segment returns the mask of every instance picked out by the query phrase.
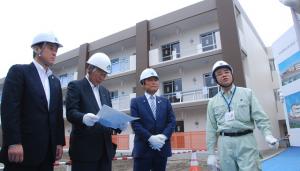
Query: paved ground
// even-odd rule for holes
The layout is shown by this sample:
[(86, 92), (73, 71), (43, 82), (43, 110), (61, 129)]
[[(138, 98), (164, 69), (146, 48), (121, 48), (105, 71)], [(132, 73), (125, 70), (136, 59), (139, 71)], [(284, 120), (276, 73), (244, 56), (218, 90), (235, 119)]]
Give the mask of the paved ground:
[(300, 171), (300, 147), (289, 147), (289, 148), (278, 154), (269, 159), (267, 159), (264, 161), (262, 166), (263, 170), (264, 171)]
[[(191, 152), (188, 152), (180, 154), (175, 154), (171, 157), (168, 160), (167, 167), (167, 171), (188, 171), (190, 166)], [(290, 159), (292, 158), (287, 158), (287, 160), (282, 162), (282, 159), (277, 159), (276, 156), (281, 156), (279, 155), (284, 154), (284, 156), (289, 156), (289, 154), (285, 154), (285, 151), (289, 151), (285, 149), (280, 148), (282, 149), (276, 150), (270, 150), (262, 151), (261, 153), (264, 159), (263, 164), (264, 171), (281, 171), (283, 170), (276, 170), (272, 169), (266, 170), (266, 165), (265, 163), (275, 160), (275, 163), (285, 166), (287, 161), (291, 162)], [(132, 171), (133, 162), (132, 158), (128, 160), (114, 160), (113, 163), (113, 171)], [(207, 167), (206, 162), (207, 156), (206, 152), (197, 152), (197, 158), (199, 166), (200, 168), (201, 166), (201, 171), (207, 171)], [(56, 166), (54, 171), (70, 171), (70, 166)], [(299, 160), (300, 147), (299, 149), (298, 147), (299, 152), (295, 154), (299, 157), (295, 157)], [(68, 160), (68, 156), (66, 154), (64, 157), (66, 162)], [(284, 171), (295, 171), (293, 170), (286, 170), (286, 168)], [(272, 163), (271, 166), (273, 165)]]
[[(167, 167), (166, 171), (188, 171), (190, 166), (191, 152), (188, 153), (178, 154), (173, 155), (172, 157), (168, 159)], [(113, 161), (113, 171), (132, 171), (132, 160), (124, 160), (126, 161), (120, 160), (121, 161), (117, 160), (118, 161)], [(202, 171), (208, 171), (206, 163), (207, 157), (207, 156), (206, 152), (197, 152), (197, 157), (199, 165), (200, 166)], [(280, 148), (282, 149), (274, 150), (266, 150), (261, 152), (263, 159), (268, 159), (272, 157), (274, 157), (274, 155), (278, 154), (285, 150), (285, 149)]]

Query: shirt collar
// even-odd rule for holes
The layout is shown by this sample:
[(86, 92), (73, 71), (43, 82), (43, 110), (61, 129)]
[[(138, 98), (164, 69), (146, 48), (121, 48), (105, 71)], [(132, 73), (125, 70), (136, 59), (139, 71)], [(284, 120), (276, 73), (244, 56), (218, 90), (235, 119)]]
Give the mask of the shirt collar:
[[(147, 99), (150, 99), (150, 96), (152, 96), (148, 93), (146, 92), (144, 93)], [(156, 96), (154, 94), (153, 96), (156, 101)]]
[(233, 84), (232, 85), (232, 86), (230, 90), (230, 92), (229, 90), (226, 94), (223, 89), (221, 89), (221, 93), (224, 95), (229, 95), (233, 94), (233, 92), (236, 86)]
[(51, 74), (52, 76), (52, 72), (49, 67), (47, 70), (40, 64), (35, 60), (33, 60), (33, 62), (39, 73), (44, 73), (45, 74), (49, 77)]

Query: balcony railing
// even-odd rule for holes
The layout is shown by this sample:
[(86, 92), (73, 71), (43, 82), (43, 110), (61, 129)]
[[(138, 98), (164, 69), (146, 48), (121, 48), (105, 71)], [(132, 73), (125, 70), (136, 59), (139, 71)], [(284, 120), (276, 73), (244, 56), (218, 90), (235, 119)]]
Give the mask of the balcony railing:
[(166, 60), (164, 61), (162, 56), (161, 49), (158, 48), (150, 50), (149, 53), (149, 65), (151, 66), (168, 61), (172, 60), (176, 60), (182, 58), (184, 58), (192, 56), (209, 52), (221, 49), (221, 43), (220, 34), (217, 30), (217, 32), (215, 32), (215, 37), (216, 41), (215, 44), (212, 44), (217, 48), (214, 48), (210, 50), (204, 50), (208, 47), (207, 46), (203, 46), (201, 43), (188, 45), (184, 45), (180, 44), (180, 47), (186, 47), (184, 48), (180, 48), (180, 54), (175, 51), (172, 52), (172, 56), (171, 54), (168, 59), (170, 59), (171, 60)]
[(210, 87), (205, 87), (201, 89), (188, 91), (182, 91), (178, 92), (170, 93), (163, 94), (163, 96), (170, 100), (171, 103), (184, 102), (188, 102), (201, 100), (205, 100), (214, 96), (219, 90), (218, 86), (214, 86)]

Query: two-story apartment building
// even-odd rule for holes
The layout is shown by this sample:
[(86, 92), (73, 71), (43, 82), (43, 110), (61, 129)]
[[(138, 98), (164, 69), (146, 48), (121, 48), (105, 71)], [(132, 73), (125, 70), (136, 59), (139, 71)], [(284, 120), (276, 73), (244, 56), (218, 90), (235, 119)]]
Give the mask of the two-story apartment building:
[[(69, 81), (83, 78), (85, 74), (85, 64), (89, 56), (97, 52), (104, 52), (110, 56), (112, 63), (112, 72), (102, 84), (110, 90), (114, 108), (129, 114), (130, 99), (144, 94), (139, 82), (140, 73), (147, 67), (152, 67), (157, 71), (160, 77), (160, 88), (158, 94), (167, 98), (171, 101), (176, 117), (176, 132), (173, 137), (173, 149), (205, 149), (206, 108), (209, 98), (218, 93), (219, 88), (211, 76), (211, 69), (214, 62), (218, 60), (224, 60), (231, 64), (236, 85), (252, 88), (265, 110), (269, 115), (272, 123), (274, 135), (280, 137), (278, 115), (281, 111), (276, 109), (276, 104), (281, 104), (275, 99), (277, 85), (272, 78), (277, 75), (272, 73), (268, 52), (247, 16), (237, 0), (206, 0), (153, 19), (142, 21), (131, 27), (90, 43), (83, 44), (77, 48), (58, 56), (56, 63), (52, 68), (55, 74), (60, 78), (64, 95)], [(119, 149), (131, 149), (133, 133), (130, 128), (114, 139), (119, 142)], [(263, 136), (255, 131), (261, 149), (266, 148)], [(71, 128), (69, 123), (65, 120), (67, 136)]]

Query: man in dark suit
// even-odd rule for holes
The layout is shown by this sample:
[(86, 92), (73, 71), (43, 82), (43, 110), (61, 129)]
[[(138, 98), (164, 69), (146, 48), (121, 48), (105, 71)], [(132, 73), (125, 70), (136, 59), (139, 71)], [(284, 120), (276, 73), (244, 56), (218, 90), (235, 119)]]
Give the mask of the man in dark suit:
[(72, 129), (70, 137), (70, 145), (69, 152), (72, 163), (72, 171), (111, 171), (112, 163), (112, 159), (115, 153), (116, 147), (112, 142), (112, 137), (113, 129), (101, 125), (98, 121), (100, 117), (96, 115), (104, 104), (111, 107), (112, 105), (109, 91), (104, 86), (100, 85), (108, 73), (111, 73), (111, 62), (108, 56), (103, 53), (96, 53), (90, 57), (88, 61), (87, 74), (83, 79), (69, 83), (68, 88), (66, 102), (67, 118), (72, 124)]
[(167, 158), (172, 155), (171, 150), (171, 145), (170, 140), (171, 136), (175, 129), (176, 124), (176, 120), (170, 102), (166, 98), (160, 97), (155, 95), (159, 87), (158, 76), (154, 69), (148, 68), (141, 73), (140, 82), (143, 87), (145, 91), (145, 95), (132, 99), (130, 108), (132, 116), (140, 118), (139, 120), (132, 121), (132, 128), (135, 133), (133, 153), (134, 161), (134, 171), (165, 171), (166, 168)]
[(34, 52), (34, 59), (31, 64), (15, 65), (10, 68), (6, 77), (3, 90), (1, 108), (1, 117), (3, 133), (3, 146), (1, 150), (1, 160), (5, 165), (5, 171), (53, 171), (53, 161), (61, 159), (63, 152), (63, 145), (65, 145), (62, 94), (61, 87), (59, 79), (55, 77), (49, 67), (54, 64), (58, 48), (62, 46), (57, 39), (52, 33), (40, 33), (33, 39), (32, 48)]

